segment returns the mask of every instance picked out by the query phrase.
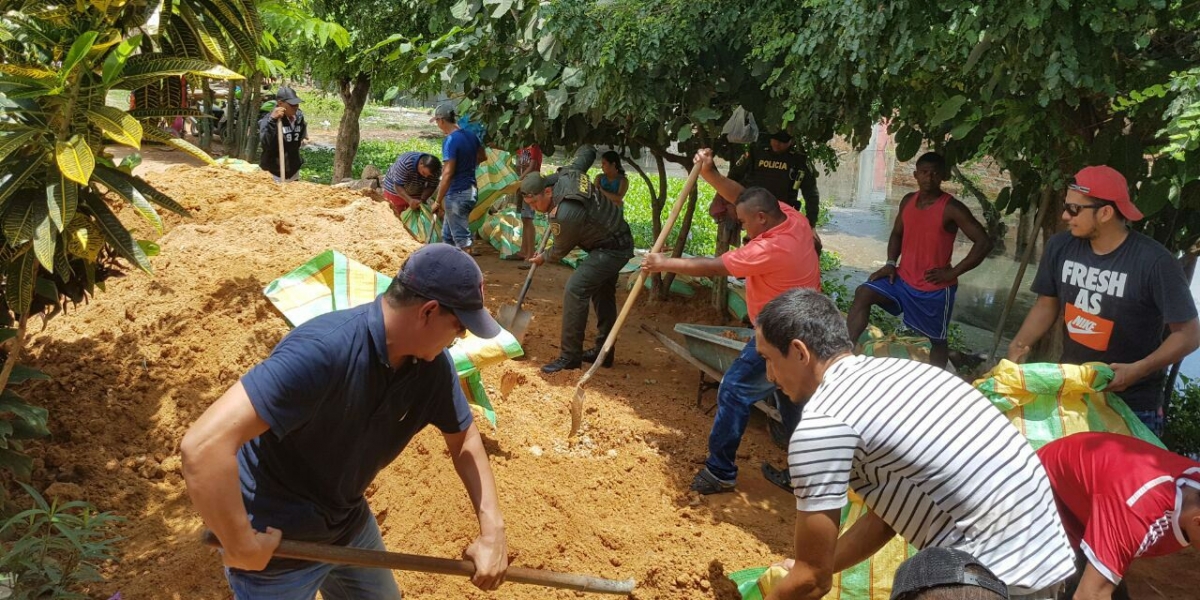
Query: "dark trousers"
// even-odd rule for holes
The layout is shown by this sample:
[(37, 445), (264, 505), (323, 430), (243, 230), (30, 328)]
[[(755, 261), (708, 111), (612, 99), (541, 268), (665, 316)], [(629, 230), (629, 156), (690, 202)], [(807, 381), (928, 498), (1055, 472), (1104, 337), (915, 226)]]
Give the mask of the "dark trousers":
[(597, 316), (597, 345), (603, 344), (615, 323), (617, 315), (615, 295), (619, 272), (632, 256), (632, 250), (608, 250), (598, 249), (589, 252), (566, 284), (563, 302), (563, 314), (560, 347), (560, 356), (573, 361), (581, 358), (590, 302), (595, 308)]

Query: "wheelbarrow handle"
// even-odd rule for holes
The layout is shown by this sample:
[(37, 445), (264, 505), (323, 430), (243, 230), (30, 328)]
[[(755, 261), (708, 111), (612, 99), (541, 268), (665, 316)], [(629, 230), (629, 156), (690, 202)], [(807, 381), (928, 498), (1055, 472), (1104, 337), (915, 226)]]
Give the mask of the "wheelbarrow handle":
[[(339, 546), (282, 539), (273, 556), (279, 558), (286, 558), (343, 565), (466, 576), (474, 576), (474, 564), (469, 561)], [(636, 584), (632, 579), (614, 580), (579, 574), (554, 572), (520, 567), (508, 567), (504, 581), (587, 592), (622, 595), (632, 594)], [(221, 544), (216, 535), (206, 528), (201, 537), (203, 543), (210, 546), (220, 548)]]

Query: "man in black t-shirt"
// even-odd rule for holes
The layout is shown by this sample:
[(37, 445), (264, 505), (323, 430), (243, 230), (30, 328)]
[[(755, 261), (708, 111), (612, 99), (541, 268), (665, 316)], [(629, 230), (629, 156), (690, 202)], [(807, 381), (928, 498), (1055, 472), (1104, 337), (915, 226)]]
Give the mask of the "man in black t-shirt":
[[(793, 149), (793, 138), (785, 131), (780, 131), (771, 135), (768, 143), (754, 147), (741, 158), (729, 172), (729, 178), (740, 183), (745, 187), (764, 187), (779, 200), (799, 211), (803, 211), (810, 225), (815, 231), (819, 212), (819, 192), (816, 182), (816, 173), (805, 155)], [(803, 194), (804, 208), (798, 201), (798, 192)]]
[(1149, 237), (1130, 230), (1127, 223), (1142, 219), (1142, 214), (1131, 201), (1125, 177), (1108, 166), (1081, 169), (1067, 191), (1063, 214), (1069, 229), (1049, 239), (1032, 288), (1039, 297), (1009, 347), (1008, 360), (1019, 361), (1029, 352), (1030, 347), (1061, 318), (1066, 330), (1060, 362), (1074, 364), (1096, 361), (1108, 363), (1115, 375), (1106, 390), (1116, 392), (1157, 436), (1163, 433), (1162, 405), (1165, 367), (1179, 361), (1200, 346), (1200, 325), (1187, 280), (1178, 261), (1161, 245)]

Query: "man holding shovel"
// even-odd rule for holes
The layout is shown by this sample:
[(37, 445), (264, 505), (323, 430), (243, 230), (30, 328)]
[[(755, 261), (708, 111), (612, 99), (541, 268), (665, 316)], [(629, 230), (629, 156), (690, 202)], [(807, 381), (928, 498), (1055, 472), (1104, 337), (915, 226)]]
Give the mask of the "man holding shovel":
[(481, 533), (464, 553), (474, 564), (473, 584), (490, 591), (502, 584), (508, 565), (504, 524), (488, 459), (446, 348), (467, 330), (484, 339), (496, 336), (501, 330), (483, 306), (483, 275), (469, 255), (442, 243), (423, 247), (408, 258), (388, 290), (371, 304), (321, 315), (297, 327), (197, 420), (181, 442), (184, 477), (194, 506), (223, 545), (226, 574), (235, 597), (311, 600), (319, 590), (325, 599), (400, 599), (400, 591), (388, 570), (271, 558), (281, 538), (365, 549), (384, 549), (381, 534), (364, 495), (367, 487), (421, 429), (431, 424), (441, 429), (455, 469), (464, 484), (479, 521)]
[[(262, 118), (259, 125), (261, 155), (259, 168), (270, 173), (277, 182), (298, 180), (303, 160), (300, 149), (307, 136), (307, 127), (303, 113), (299, 108), (301, 101), (291, 88), (283, 86), (276, 93), (276, 106), (272, 112)], [(279, 164), (282, 155), (284, 164)], [(283, 179), (279, 178), (282, 171)]]
[[(701, 167), (701, 176), (725, 199), (733, 198), (737, 217), (750, 239), (744, 246), (715, 258), (671, 258), (661, 254), (647, 254), (641, 267), (648, 272), (671, 272), (702, 277), (746, 277), (747, 312), (753, 323), (765, 304), (786, 291), (797, 288), (820, 289), (820, 271), (812, 230), (805, 217), (761, 187), (746, 188), (719, 173), (714, 167), (712, 151), (704, 148), (693, 158)], [(690, 489), (705, 494), (732, 491), (737, 481), (736, 454), (749, 419), (752, 404), (774, 393), (777, 387), (767, 380), (765, 362), (757, 352), (755, 340), (751, 339), (740, 355), (725, 373), (718, 390), (718, 407), (709, 439), (709, 452), (705, 467), (695, 476)], [(800, 410), (787, 402), (779, 402), (783, 429), (790, 434), (799, 421)], [(769, 465), (764, 465), (764, 472), (773, 482), (786, 486), (787, 478)]]
[[(586, 174), (596, 157), (596, 150), (586, 144), (578, 150), (572, 163), (555, 174), (544, 177), (538, 172), (529, 173), (521, 181), (520, 192), (525, 202), (539, 212), (548, 213), (554, 242), (550, 249), (530, 258), (530, 262), (539, 266), (548, 261), (555, 264), (577, 246), (589, 253), (567, 282), (564, 296), (560, 356), (542, 367), (542, 373), (552, 374), (567, 369), (580, 369), (582, 362), (594, 362), (617, 318), (615, 294), (619, 272), (633, 255), (633, 236), (620, 208), (602, 196)], [(596, 307), (598, 333), (596, 347), (583, 352), (583, 340), (587, 323), (589, 301)], [(614, 352), (609, 352), (603, 361), (606, 368), (612, 365)]]

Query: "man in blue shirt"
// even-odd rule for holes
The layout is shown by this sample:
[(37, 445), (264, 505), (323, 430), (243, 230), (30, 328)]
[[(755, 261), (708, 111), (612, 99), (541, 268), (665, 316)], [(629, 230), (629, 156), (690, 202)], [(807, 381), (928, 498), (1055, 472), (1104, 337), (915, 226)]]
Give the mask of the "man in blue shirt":
[(440, 182), (435, 196), (434, 209), (444, 208), (443, 225), (443, 241), (468, 251), (472, 244), (472, 237), (468, 226), (470, 214), (476, 203), (475, 184), (476, 166), (487, 158), (484, 149), (477, 136), (458, 126), (454, 105), (448, 102), (437, 106), (432, 120), (446, 136), (443, 145), (443, 164)]
[(326, 314), (300, 325), (278, 344), (267, 359), (253, 368), (198, 419), (182, 440), (183, 474), (194, 506), (222, 543), (227, 577), (235, 597), (311, 600), (319, 590), (325, 599), (399, 600), (400, 592), (391, 571), (271, 558), (281, 538), (371, 549), (384, 549), (382, 538), (364, 493), (378, 472), (395, 459), (416, 433), (431, 423), (441, 429), (454, 466), (476, 511), (482, 533), (465, 551), (476, 567), (473, 583), (488, 591), (501, 585), (508, 565), (504, 525), (489, 461), (446, 348), (467, 330), (482, 338), (494, 337), (501, 330), (483, 306), (483, 274), (467, 254), (441, 244), (426, 246), (409, 257), (387, 291), (370, 304)]

